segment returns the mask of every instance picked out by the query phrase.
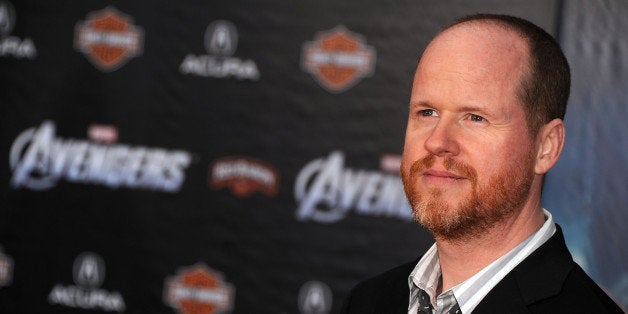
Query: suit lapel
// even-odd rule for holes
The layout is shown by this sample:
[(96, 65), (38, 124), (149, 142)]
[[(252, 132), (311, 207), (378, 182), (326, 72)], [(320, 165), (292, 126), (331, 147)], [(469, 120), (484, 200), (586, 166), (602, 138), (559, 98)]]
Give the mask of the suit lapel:
[(391, 277), (384, 283), (382, 288), (385, 292), (382, 297), (379, 303), (378, 301), (374, 313), (402, 313), (406, 314), (408, 310), (409, 300), (409, 296), (408, 277), (418, 261), (408, 264), (403, 271), (399, 272), (400, 276)]
[(572, 268), (572, 258), (565, 244), (561, 228), (557, 225), (556, 233), (552, 237), (517, 266), (492, 289), (478, 305), (472, 313), (529, 313), (526, 305), (558, 294), (568, 274)]

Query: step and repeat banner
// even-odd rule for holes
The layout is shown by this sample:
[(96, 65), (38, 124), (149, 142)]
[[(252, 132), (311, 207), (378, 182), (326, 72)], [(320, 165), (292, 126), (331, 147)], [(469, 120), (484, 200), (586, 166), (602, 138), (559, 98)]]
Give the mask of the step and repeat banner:
[(434, 242), (429, 233), (413, 222), (398, 173), (413, 71), (423, 49), (440, 28), (458, 16), (478, 12), (506, 13), (526, 17), (557, 36), (573, 65), (574, 89), (567, 120), (569, 138), (564, 158), (546, 183), (545, 205), (565, 228), (571, 251), (586, 270), (624, 306), (628, 305), (628, 251), (623, 239), (628, 221), (626, 190), (628, 137), (625, 128), (628, 40), (619, 36), (627, 30), (628, 7), (618, 2), (603, 3), (543, 1), (338, 1), (89, 1), (0, 0), (0, 313), (337, 313), (345, 296), (357, 282), (419, 256)]

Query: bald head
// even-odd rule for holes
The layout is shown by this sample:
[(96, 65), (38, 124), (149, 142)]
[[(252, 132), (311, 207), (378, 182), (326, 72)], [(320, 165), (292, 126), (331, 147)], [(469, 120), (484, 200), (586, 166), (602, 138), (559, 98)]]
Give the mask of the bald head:
[(491, 70), (512, 73), (509, 77), (504, 72), (504, 78), (516, 79), (516, 91), (517, 98), (525, 110), (528, 127), (532, 135), (536, 134), (543, 125), (554, 119), (564, 119), (570, 88), (570, 72), (568, 63), (558, 44), (549, 34), (539, 27), (526, 20), (506, 15), (478, 14), (461, 18), (446, 28), (430, 43), (423, 56), (420, 63), (429, 62), (424, 58), (429, 57), (430, 49), (440, 47), (453, 41), (458, 41), (458, 47), (450, 46), (462, 54), (480, 53), (487, 57), (484, 63), (477, 63), (474, 67), (476, 71)]
[(484, 23), (473, 23), (469, 22), (451, 27), (440, 34), (428, 45), (420, 61), (416, 72), (415, 79), (418, 83), (432, 79), (438, 75), (446, 79), (452, 79), (460, 77), (469, 84), (460, 86), (457, 91), (446, 91), (450, 93), (457, 93), (471, 105), (476, 100), (473, 96), (479, 95), (477, 91), (484, 91), (488, 94), (507, 96), (514, 101), (518, 101), (519, 84), (529, 71), (529, 55), (526, 42), (522, 37), (505, 28)]

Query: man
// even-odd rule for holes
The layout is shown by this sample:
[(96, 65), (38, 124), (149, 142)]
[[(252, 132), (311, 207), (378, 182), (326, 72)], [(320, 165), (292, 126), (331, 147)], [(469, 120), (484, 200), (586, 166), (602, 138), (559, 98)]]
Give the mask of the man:
[(346, 313), (622, 313), (621, 309), (574, 263), (566, 247), (561, 230), (540, 203), (543, 177), (557, 162), (563, 146), (565, 133), (563, 121), (570, 87), (569, 66), (558, 44), (542, 29), (523, 19), (500, 15), (473, 15), (460, 20), (440, 33), (426, 48), (415, 73), (401, 169), (404, 186), (416, 219), (434, 234), (436, 242), (419, 260), (396, 268), (356, 286), (342, 308)]

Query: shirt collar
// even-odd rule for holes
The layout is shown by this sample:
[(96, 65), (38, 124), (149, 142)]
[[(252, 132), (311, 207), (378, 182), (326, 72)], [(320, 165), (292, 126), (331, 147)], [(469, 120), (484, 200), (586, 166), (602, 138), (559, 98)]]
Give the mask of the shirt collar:
[(442, 277), (437, 248), (435, 242), (419, 261), (408, 277), (408, 284), (412, 295), (412, 291), (419, 289), (426, 291), (434, 308), (437, 308), (437, 297), (446, 297), (453, 293), (463, 313), (470, 313), (488, 292), (509, 272), (526, 257), (549, 239), (555, 233), (556, 229), (551, 213), (543, 208), (546, 220), (539, 230), (530, 236), (508, 252), (465, 281), (437, 296), (436, 292)]

